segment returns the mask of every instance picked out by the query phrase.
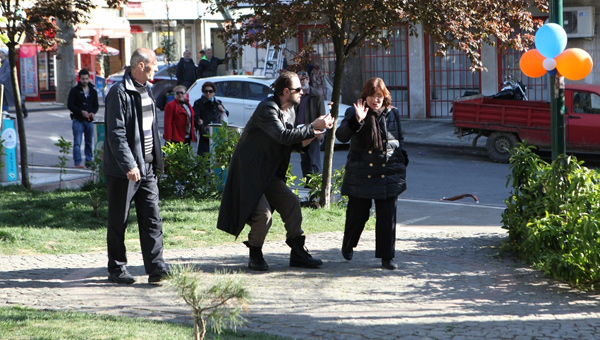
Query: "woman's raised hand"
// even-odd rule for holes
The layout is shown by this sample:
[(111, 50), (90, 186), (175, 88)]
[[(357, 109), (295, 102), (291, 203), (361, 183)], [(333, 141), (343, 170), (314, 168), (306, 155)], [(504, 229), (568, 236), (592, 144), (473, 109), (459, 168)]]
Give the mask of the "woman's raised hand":
[(356, 117), (360, 123), (366, 116), (368, 111), (368, 105), (367, 107), (361, 98), (359, 98), (357, 102), (353, 105), (355, 109), (356, 113)]

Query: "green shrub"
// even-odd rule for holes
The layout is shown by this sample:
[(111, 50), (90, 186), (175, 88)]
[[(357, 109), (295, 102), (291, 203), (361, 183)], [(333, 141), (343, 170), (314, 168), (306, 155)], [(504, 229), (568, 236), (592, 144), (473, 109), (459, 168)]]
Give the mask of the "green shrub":
[[(319, 202), (322, 192), (322, 185), (323, 177), (321, 173), (317, 173), (315, 174), (308, 174), (307, 177), (300, 180), (300, 185), (309, 189), (307, 201), (312, 202)], [(330, 189), (331, 191), (332, 203), (342, 207), (347, 205), (347, 197), (340, 195), (345, 170), (345, 166), (342, 166), (341, 169), (335, 169), (332, 174), (331, 179), (331, 185)], [(291, 171), (287, 170), (291, 173)], [(296, 193), (298, 195), (297, 190)]]
[(213, 130), (213, 141), (212, 152), (199, 157), (191, 146), (183, 143), (168, 143), (163, 147), (165, 170), (159, 180), (159, 187), (162, 195), (184, 198), (190, 197), (199, 198), (219, 198), (223, 191), (228, 166), (240, 136), (236, 129), (229, 129), (225, 123)]
[(511, 174), (508, 178), (507, 187), (512, 182), (511, 196), (505, 201), (507, 208), (502, 216), (503, 228), (508, 230), (510, 248), (527, 262), (555, 278), (567, 281), (577, 286), (593, 287), (600, 279), (600, 175), (595, 171), (582, 166), (583, 162), (578, 162), (575, 157), (561, 155), (550, 164), (546, 162), (533, 152), (533, 147), (522, 145), (514, 150), (510, 162)]

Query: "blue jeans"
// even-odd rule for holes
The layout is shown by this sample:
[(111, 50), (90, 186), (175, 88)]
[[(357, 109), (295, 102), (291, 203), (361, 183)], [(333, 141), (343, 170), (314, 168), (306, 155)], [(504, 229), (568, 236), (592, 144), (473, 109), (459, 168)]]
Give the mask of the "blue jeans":
[(86, 164), (92, 162), (93, 158), (93, 122), (89, 122), (87, 121), (81, 122), (73, 118), (72, 122), (73, 138), (74, 138), (73, 147), (73, 157), (75, 166), (81, 165), (82, 160), (81, 151), (82, 135), (85, 135), (85, 146), (84, 150), (85, 154), (85, 160)]

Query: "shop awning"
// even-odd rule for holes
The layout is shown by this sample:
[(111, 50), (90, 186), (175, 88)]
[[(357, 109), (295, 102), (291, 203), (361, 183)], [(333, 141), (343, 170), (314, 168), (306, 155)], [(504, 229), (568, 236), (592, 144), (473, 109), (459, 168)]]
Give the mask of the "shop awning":
[(91, 43), (81, 39), (73, 39), (73, 48), (75, 54), (86, 54), (97, 55), (101, 53), (106, 53), (114, 56), (119, 54), (119, 50), (112, 47), (101, 44)]

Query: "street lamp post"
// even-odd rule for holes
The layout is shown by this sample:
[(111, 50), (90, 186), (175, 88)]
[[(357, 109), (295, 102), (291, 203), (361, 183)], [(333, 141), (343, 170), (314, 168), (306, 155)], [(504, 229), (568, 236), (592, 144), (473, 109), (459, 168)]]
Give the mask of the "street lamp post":
[[(565, 124), (564, 91), (564, 77), (558, 73), (556, 73), (550, 77), (551, 82), (550, 86), (551, 96), (551, 136), (552, 158), (554, 160), (561, 154), (566, 154)], [(549, 0), (550, 18), (550, 22), (563, 26), (563, 5), (562, 0)]]

